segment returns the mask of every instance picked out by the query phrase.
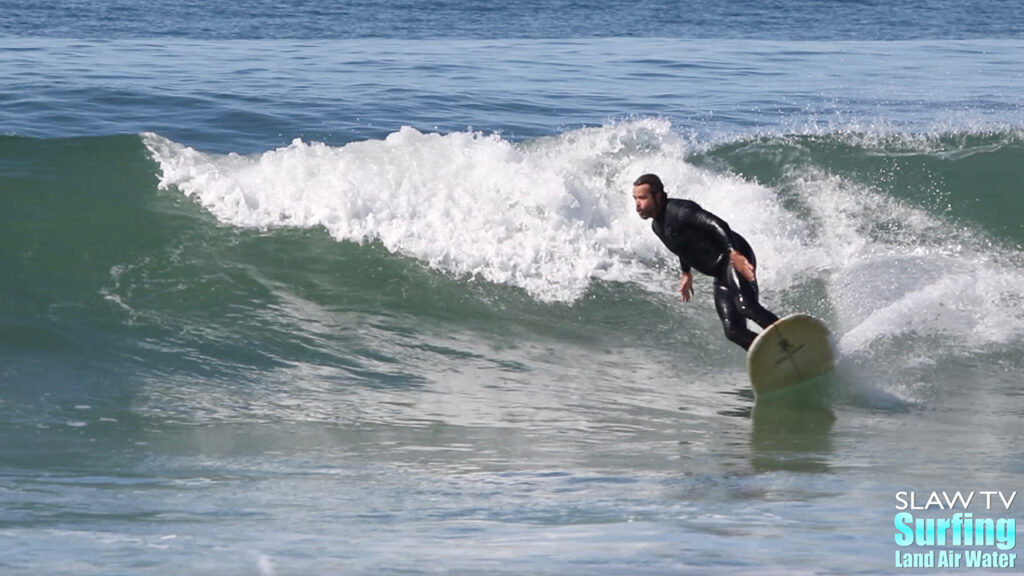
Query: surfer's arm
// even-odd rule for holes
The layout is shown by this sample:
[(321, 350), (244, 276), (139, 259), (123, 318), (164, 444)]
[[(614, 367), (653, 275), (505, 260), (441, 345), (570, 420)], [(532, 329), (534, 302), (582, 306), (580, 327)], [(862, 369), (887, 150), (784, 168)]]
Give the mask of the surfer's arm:
[(680, 286), (679, 292), (684, 302), (688, 302), (691, 298), (693, 294), (693, 280), (692, 273), (688, 270), (684, 270), (681, 275)]
[(679, 258), (681, 270), (681, 275), (679, 293), (684, 301), (689, 301), (693, 294), (691, 265), (681, 256)]

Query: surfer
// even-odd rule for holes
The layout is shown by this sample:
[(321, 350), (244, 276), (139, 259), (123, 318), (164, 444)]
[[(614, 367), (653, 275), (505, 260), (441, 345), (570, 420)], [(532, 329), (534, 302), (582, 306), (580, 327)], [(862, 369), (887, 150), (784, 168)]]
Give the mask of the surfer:
[(757, 335), (747, 327), (746, 319), (752, 320), (764, 329), (778, 320), (777, 316), (759, 304), (755, 270), (756, 260), (753, 251), (745, 239), (731, 229), (725, 221), (700, 207), (695, 201), (667, 197), (662, 181), (655, 174), (644, 174), (633, 183), (633, 195), (637, 213), (644, 219), (653, 219), (652, 228), (668, 249), (679, 257), (682, 273), (679, 292), (684, 301), (689, 301), (693, 293), (691, 268), (714, 278), (714, 296), (716, 308), (727, 338), (747, 350)]

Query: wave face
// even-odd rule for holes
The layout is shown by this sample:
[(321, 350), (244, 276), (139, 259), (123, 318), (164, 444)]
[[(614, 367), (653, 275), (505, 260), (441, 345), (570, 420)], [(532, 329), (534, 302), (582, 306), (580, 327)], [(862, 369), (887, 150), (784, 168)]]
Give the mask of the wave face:
[[(642, 318), (621, 325), (607, 339), (654, 339), (667, 333), (712, 347), (721, 340), (712, 309), (701, 305), (681, 307), (674, 297), (678, 265), (633, 211), (629, 190), (637, 174), (659, 172), (674, 196), (689, 197), (722, 216), (749, 240), (758, 254), (763, 300), (779, 313), (802, 311), (822, 316), (834, 327), (841, 352), (868, 365), (907, 366), (906, 354), (952, 358), (1017, 349), (1022, 335), (1022, 276), (1020, 198), (1014, 190), (1024, 159), (1021, 135), (1013, 132), (918, 135), (836, 133), (762, 136), (702, 146), (677, 135), (666, 120), (641, 118), (518, 143), (483, 133), (432, 134), (405, 128), (385, 138), (335, 146), (297, 141), (283, 148), (247, 155), (201, 152), (155, 134), (62, 140), (2, 139), (6, 151), (4, 273), (9, 315), (17, 319), (4, 341), (9, 350), (60, 349), (139, 350), (139, 329), (161, 350), (168, 335), (197, 354), (191, 363), (245, 371), (247, 359), (284, 364), (309, 354), (365, 366), (325, 331), (315, 330), (305, 352), (281, 344), (311, 328), (293, 306), (307, 305), (330, 317), (338, 307), (361, 318), (405, 312), (420, 320), (441, 318), (471, 332), (510, 322), (551, 334), (571, 319), (570, 342), (652, 306), (678, 318), (653, 331)], [(243, 334), (264, 335), (268, 349), (236, 343)], [(389, 378), (392, 372), (367, 369), (359, 379)], [(417, 373), (395, 352), (400, 374)], [(884, 380), (903, 381), (907, 374), (898, 370)], [(389, 342), (397, 333), (387, 332), (373, 338)]]

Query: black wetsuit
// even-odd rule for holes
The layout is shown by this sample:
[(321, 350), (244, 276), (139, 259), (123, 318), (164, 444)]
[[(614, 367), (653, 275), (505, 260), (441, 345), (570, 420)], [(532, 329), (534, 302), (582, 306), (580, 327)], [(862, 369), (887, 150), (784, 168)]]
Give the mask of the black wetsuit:
[(753, 251), (745, 239), (731, 229), (725, 221), (702, 208), (694, 201), (679, 199), (668, 199), (659, 214), (653, 219), (652, 228), (668, 249), (678, 256), (683, 272), (690, 272), (691, 267), (714, 278), (715, 304), (727, 338), (747, 350), (757, 334), (747, 328), (746, 319), (752, 320), (764, 329), (778, 320), (777, 316), (759, 304), (757, 284), (742, 277), (733, 265), (729, 257), (730, 250), (736, 250), (742, 254), (756, 267), (756, 261)]

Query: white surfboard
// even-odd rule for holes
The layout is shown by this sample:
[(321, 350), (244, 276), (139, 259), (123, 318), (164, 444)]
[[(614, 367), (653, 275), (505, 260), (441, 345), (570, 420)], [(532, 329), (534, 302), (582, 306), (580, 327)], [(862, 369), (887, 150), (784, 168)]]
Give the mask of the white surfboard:
[(757, 395), (763, 395), (801, 383), (831, 371), (835, 362), (830, 332), (822, 321), (804, 314), (794, 314), (781, 319), (759, 334), (747, 351), (747, 365), (751, 383)]

